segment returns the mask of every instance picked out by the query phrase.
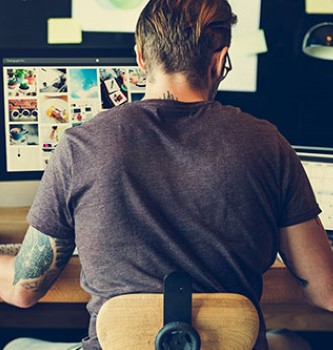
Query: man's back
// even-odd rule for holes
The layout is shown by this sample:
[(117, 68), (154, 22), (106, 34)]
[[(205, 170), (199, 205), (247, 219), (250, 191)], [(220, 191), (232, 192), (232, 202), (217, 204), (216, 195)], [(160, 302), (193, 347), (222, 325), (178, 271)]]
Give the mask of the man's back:
[[(182, 103), (175, 101), (150, 100), (136, 103), (103, 113), (87, 124), (69, 131), (45, 174), (43, 195), (47, 197), (47, 191), (67, 192), (56, 197), (58, 203), (49, 203), (52, 211), (56, 205), (59, 209), (58, 221), (64, 222), (62, 231), (72, 235), (75, 227), (76, 241), (83, 269), (82, 284), (93, 295), (89, 306), (93, 324), (99, 308), (105, 300), (115, 295), (134, 292), (161, 292), (163, 276), (173, 270), (184, 270), (192, 275), (195, 291), (227, 291), (245, 294), (258, 304), (261, 293), (261, 275), (273, 262), (277, 253), (279, 227), (291, 225), (297, 220), (305, 221), (317, 215), (319, 211), (300, 165), (293, 151), (272, 125), (254, 118), (233, 107), (224, 107), (216, 102)], [(44, 227), (39, 224), (42, 232), (50, 232), (47, 226), (58, 225), (49, 221), (51, 216), (47, 214)], [(65, 221), (68, 216), (65, 208), (73, 208), (74, 223)], [(34, 216), (38, 217), (39, 204), (30, 214), (30, 223), (34, 225)], [(49, 173), (57, 173), (57, 183), (47, 177)], [(58, 182), (71, 185), (63, 190), (58, 188)], [(300, 193), (306, 199), (300, 204), (297, 199)], [(67, 202), (59, 205), (58, 198), (66, 198)]]
[[(193, 277), (195, 291), (230, 291), (244, 293), (258, 305), (261, 289), (261, 275), (274, 260), (278, 247), (292, 273), (304, 285), (304, 293), (318, 306), (333, 311), (333, 258), (326, 234), (317, 216), (320, 211), (299, 160), (289, 145), (270, 124), (241, 113), (238, 109), (222, 107), (213, 101), (219, 85), (232, 69), (229, 47), (231, 43), (231, 28), (237, 21), (227, 0), (150, 0), (140, 14), (135, 33), (137, 63), (146, 76), (145, 100), (107, 111), (82, 126), (68, 130), (60, 142), (45, 172), (28, 218), (30, 225), (17, 257), (4, 256), (1, 260), (0, 293), (3, 299), (15, 305), (30, 307), (43, 296), (69, 260), (76, 242), (82, 265), (82, 285), (93, 295), (88, 307), (92, 315), (88, 338), (83, 341), (84, 350), (99, 349), (95, 328), (96, 315), (102, 302), (117, 293), (161, 291), (164, 275), (174, 269), (184, 270)], [(256, 350), (268, 350), (263, 319)]]

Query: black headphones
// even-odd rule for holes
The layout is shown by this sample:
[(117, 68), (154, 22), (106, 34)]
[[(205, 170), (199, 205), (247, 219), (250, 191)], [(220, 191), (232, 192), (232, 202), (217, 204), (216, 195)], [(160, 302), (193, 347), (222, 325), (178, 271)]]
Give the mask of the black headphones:
[(155, 350), (200, 350), (201, 343), (200, 336), (196, 329), (191, 325), (192, 321), (192, 282), (190, 277), (188, 274), (181, 272), (175, 271), (165, 276), (164, 281), (164, 326), (158, 333), (155, 339)]

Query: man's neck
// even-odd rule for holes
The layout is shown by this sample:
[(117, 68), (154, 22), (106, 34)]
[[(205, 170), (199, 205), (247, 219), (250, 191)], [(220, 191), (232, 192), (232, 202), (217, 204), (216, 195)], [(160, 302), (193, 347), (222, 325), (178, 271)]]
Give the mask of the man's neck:
[(193, 102), (208, 101), (209, 93), (204, 89), (195, 89), (191, 87), (185, 77), (181, 74), (167, 74), (160, 72), (154, 72), (154, 81), (147, 81), (146, 90), (144, 99), (158, 99), (175, 100), (183, 102)]

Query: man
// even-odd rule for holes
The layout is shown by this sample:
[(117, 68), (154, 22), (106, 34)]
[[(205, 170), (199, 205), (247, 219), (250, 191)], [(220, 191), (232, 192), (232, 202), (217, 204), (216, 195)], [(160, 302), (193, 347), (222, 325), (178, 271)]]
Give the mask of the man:
[(195, 292), (236, 292), (247, 296), (259, 307), (261, 327), (255, 349), (267, 349), (265, 326), (259, 306), (262, 289), (262, 275), (273, 263), (279, 250), (294, 275), (302, 284), (310, 301), (322, 308), (333, 311), (333, 258), (325, 232), (317, 216), (320, 212), (307, 178), (296, 154), (274, 126), (231, 107), (213, 101), (218, 86), (231, 68), (228, 50), (231, 38), (231, 28), (236, 20), (226, 0), (151, 0), (140, 15), (136, 31), (137, 62), (147, 75), (147, 88), (144, 100), (102, 112), (91, 121), (66, 132), (50, 162), (28, 217), (30, 226), (21, 250), (15, 259), (5, 256), (1, 258), (1, 296), (10, 303), (23, 307), (33, 305), (48, 289), (69, 259), (76, 243), (82, 264), (82, 287), (93, 296), (87, 307), (91, 316), (89, 335), (83, 342), (83, 349), (99, 349), (95, 326), (96, 316), (101, 305), (112, 296), (135, 292), (161, 292), (164, 275), (173, 270), (187, 271), (193, 278)]

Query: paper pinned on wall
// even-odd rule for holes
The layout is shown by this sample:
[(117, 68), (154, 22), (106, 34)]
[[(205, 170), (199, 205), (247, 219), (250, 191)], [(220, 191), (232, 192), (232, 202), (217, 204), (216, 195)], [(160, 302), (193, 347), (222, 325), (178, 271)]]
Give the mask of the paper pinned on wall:
[(137, 20), (143, 8), (148, 2), (148, 0), (72, 0), (72, 17), (78, 20), (82, 25), (82, 31), (107, 32), (134, 32)]
[(255, 92), (257, 88), (258, 54), (267, 50), (266, 42), (263, 31), (259, 29), (260, 25), (261, 11), (261, 0), (253, 0), (244, 2), (243, 0), (230, 0), (229, 2), (238, 19), (236, 26), (232, 30), (232, 41), (230, 49), (230, 55), (233, 68), (226, 79), (222, 81), (218, 90), (225, 91)]
[(333, 14), (333, 0), (306, 0), (306, 13), (311, 14)]
[(80, 23), (76, 20), (72, 18), (49, 18), (48, 21), (48, 44), (78, 44), (82, 42), (82, 33)]
[(232, 43), (230, 51), (233, 53), (243, 55), (250, 55), (259, 54), (267, 52), (267, 46), (264, 32), (261, 28), (259, 30), (246, 34), (235, 35), (232, 40)]

